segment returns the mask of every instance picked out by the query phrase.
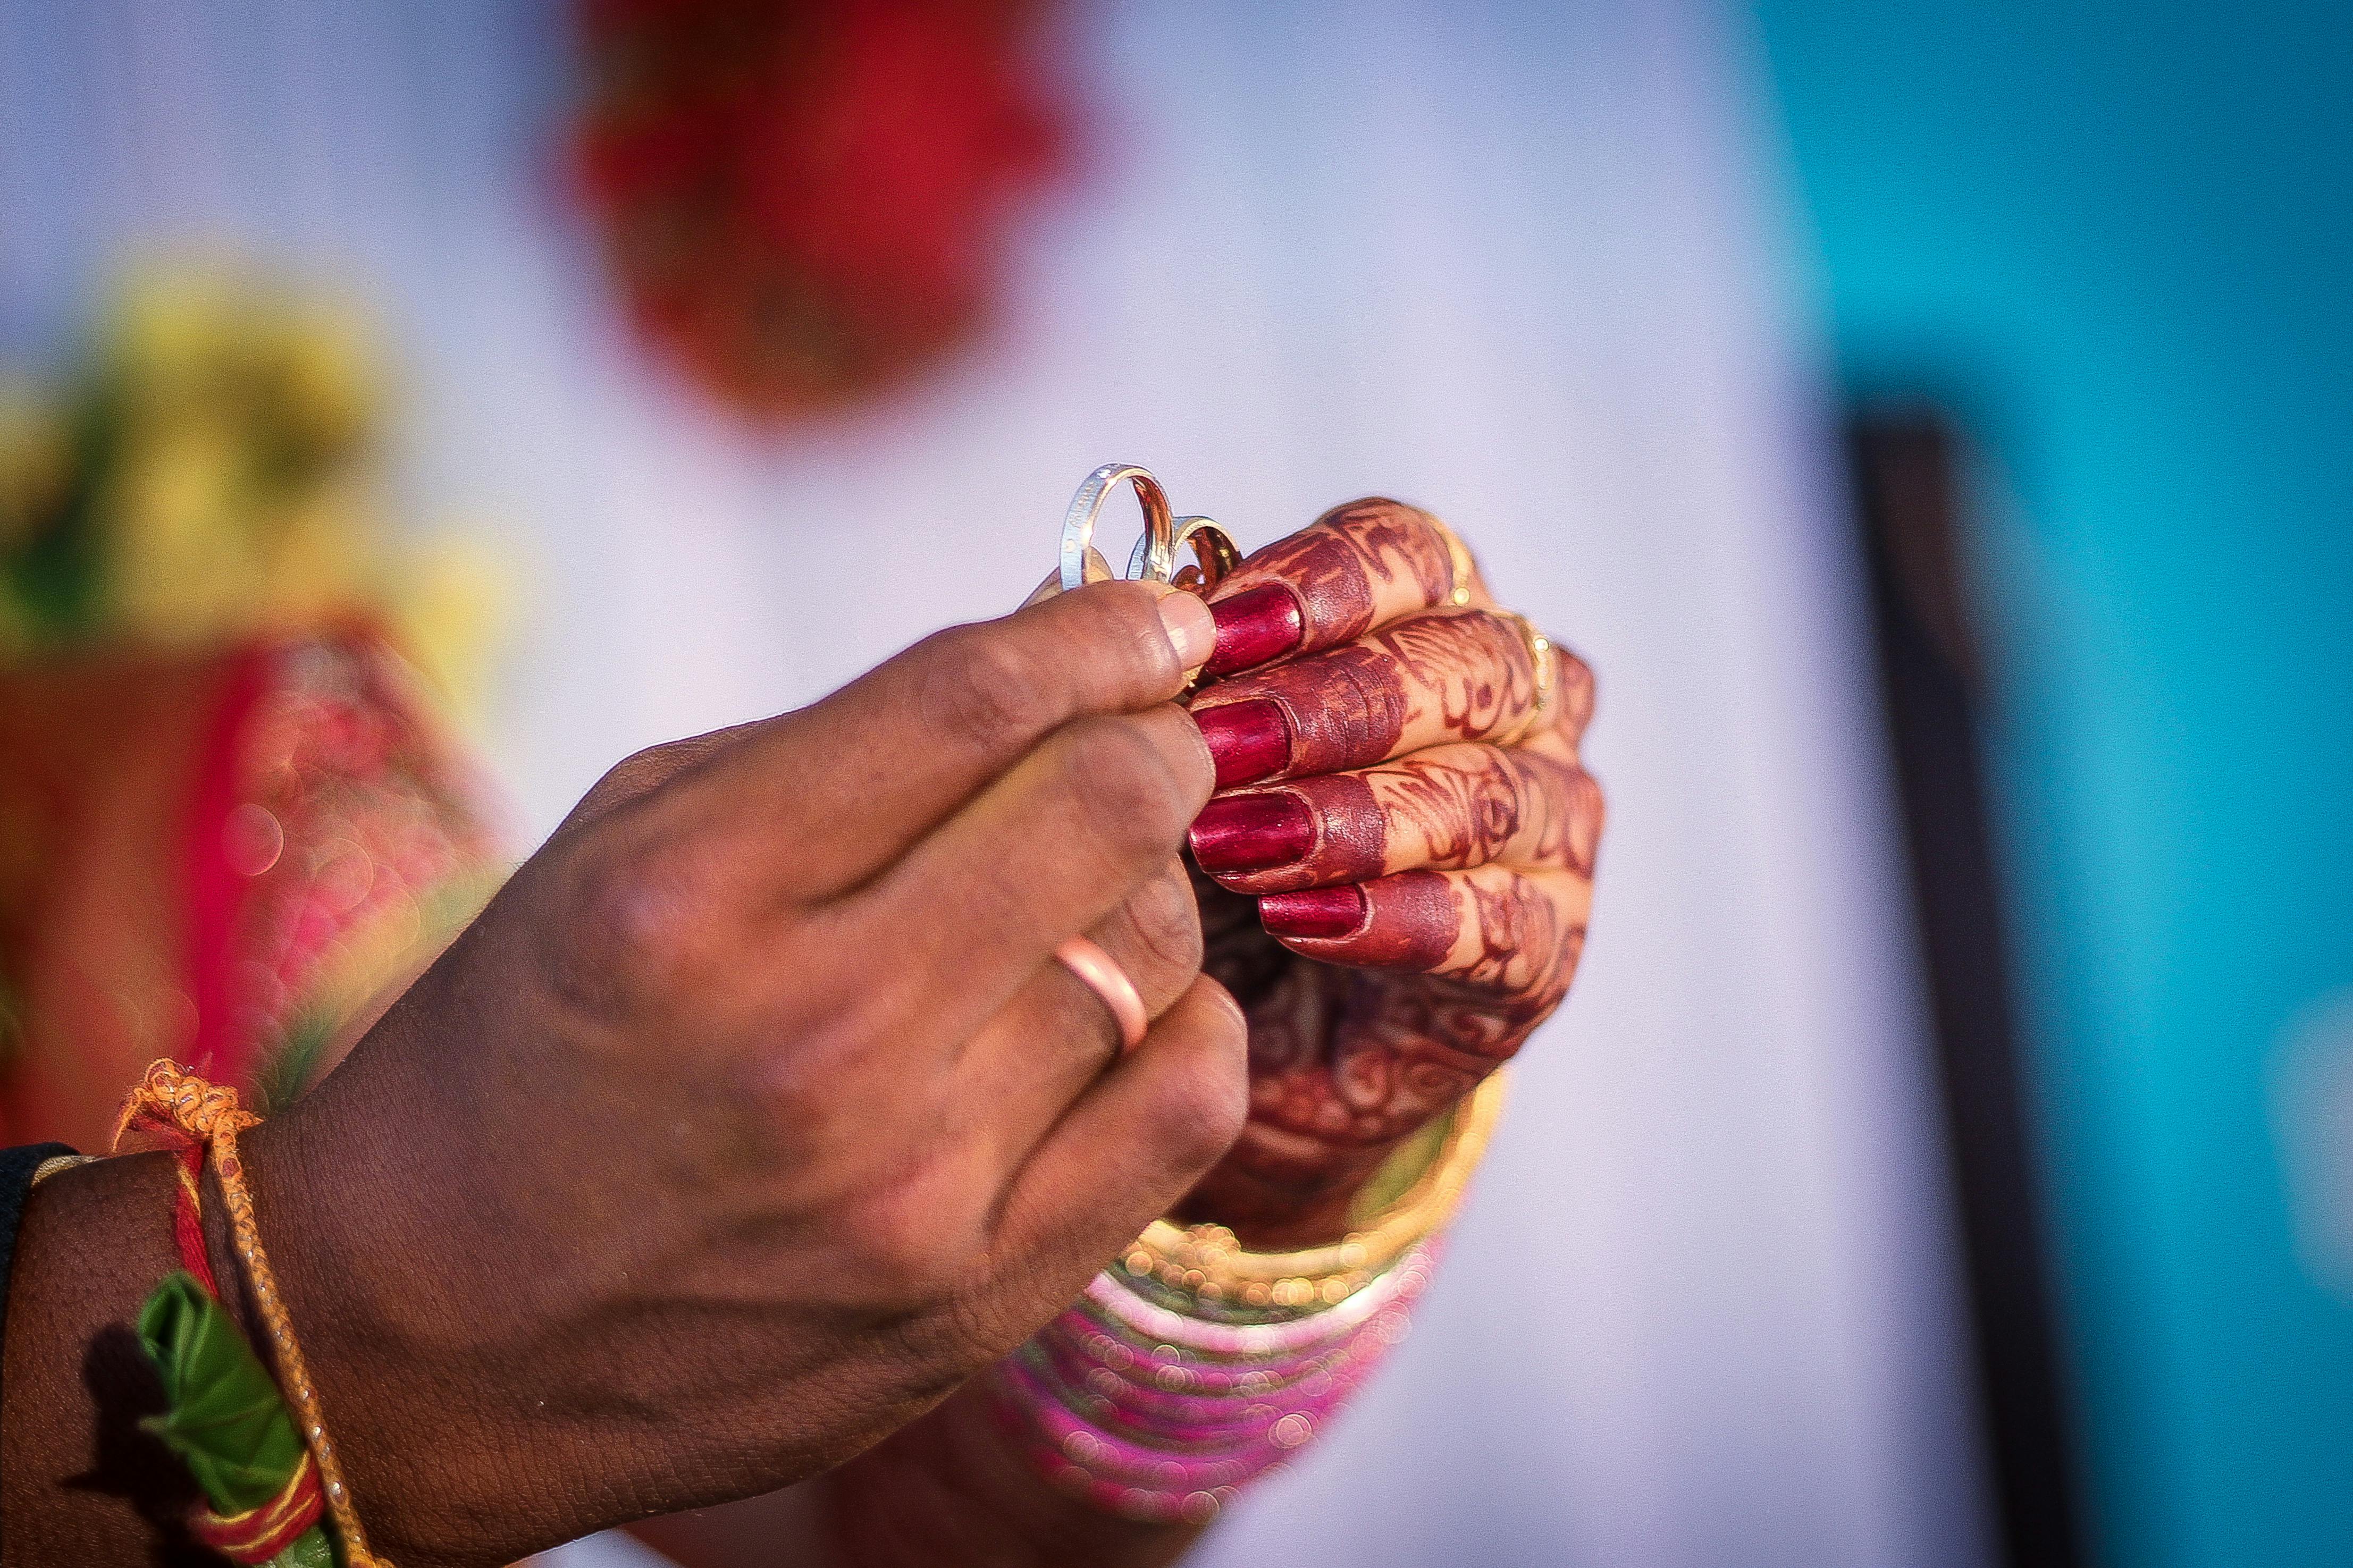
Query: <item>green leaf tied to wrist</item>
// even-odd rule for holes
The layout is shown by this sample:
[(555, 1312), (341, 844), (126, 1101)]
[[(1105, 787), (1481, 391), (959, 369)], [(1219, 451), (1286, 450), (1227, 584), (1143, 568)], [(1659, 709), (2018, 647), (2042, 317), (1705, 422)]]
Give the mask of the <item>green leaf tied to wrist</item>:
[[(271, 1502), (292, 1482), (304, 1459), (303, 1447), (279, 1388), (229, 1315), (191, 1274), (176, 1269), (158, 1285), (141, 1311), (137, 1330), (164, 1386), (166, 1411), (142, 1422), (185, 1463), (216, 1514), (235, 1517)], [(335, 1568), (337, 1561), (322, 1524), (315, 1523), (268, 1562), (271, 1568)]]

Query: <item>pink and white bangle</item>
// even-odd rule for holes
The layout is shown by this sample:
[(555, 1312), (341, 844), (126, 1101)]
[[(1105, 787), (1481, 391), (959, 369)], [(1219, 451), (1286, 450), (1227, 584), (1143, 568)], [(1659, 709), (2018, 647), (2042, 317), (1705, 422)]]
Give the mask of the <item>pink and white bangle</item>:
[(1286, 1457), (1314, 1439), (1409, 1328), (1409, 1311), (1433, 1273), (1440, 1237), (1482, 1155), (1505, 1091), (1499, 1073), (1468, 1096), (1387, 1189), (1398, 1194), (1337, 1243), (1292, 1253), (1251, 1253), (1220, 1226), (1156, 1225), (1089, 1285), (1077, 1301), (993, 1371), (990, 1383), (1005, 1426), (1050, 1479), (1107, 1510), (1145, 1521), (1207, 1522), (1247, 1483), (1280, 1469)]
[[(1146, 1521), (1207, 1522), (1244, 1485), (1277, 1468), (1284, 1458), (1314, 1439), (1409, 1326), (1409, 1308), (1428, 1283), (1434, 1248), (1425, 1243), (1349, 1301), (1277, 1325), (1231, 1326), (1191, 1320), (1144, 1300), (1116, 1268), (1097, 1277), (1082, 1306), (1073, 1306), (995, 1371), (995, 1386), (1005, 1418), (1050, 1479), (1114, 1512)], [(1106, 1317), (1124, 1330), (1146, 1329), (1142, 1342), (1103, 1331)], [(1279, 1344), (1257, 1331), (1268, 1327), (1284, 1331)], [(1151, 1346), (1153, 1331), (1179, 1330)]]

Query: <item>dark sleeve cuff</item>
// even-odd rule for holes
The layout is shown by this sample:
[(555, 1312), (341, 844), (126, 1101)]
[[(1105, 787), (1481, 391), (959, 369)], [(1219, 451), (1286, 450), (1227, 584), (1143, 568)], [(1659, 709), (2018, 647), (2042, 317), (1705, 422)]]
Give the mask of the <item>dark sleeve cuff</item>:
[(0, 1150), (0, 1344), (5, 1344), (5, 1327), (8, 1286), (13, 1271), (14, 1254), (23, 1212), (37, 1172), (43, 1163), (57, 1157), (74, 1155), (77, 1152), (62, 1142), (46, 1142)]

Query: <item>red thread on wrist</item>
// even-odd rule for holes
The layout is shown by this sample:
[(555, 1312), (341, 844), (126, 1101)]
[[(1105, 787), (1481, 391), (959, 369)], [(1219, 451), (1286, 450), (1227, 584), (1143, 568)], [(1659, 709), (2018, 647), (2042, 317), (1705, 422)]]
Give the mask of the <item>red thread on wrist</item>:
[(190, 1521), (193, 1532), (206, 1544), (241, 1565), (264, 1565), (284, 1552), (322, 1518), (324, 1503), (316, 1467), (306, 1449), (294, 1474), (277, 1496), (254, 1509), (232, 1515), (223, 1515), (209, 1507), (200, 1509)]
[[(244, 1259), (255, 1308), (269, 1334), (276, 1374), (306, 1450), (304, 1469), (316, 1466), (311, 1488), (323, 1493), (323, 1504), (340, 1537), (346, 1568), (391, 1568), (370, 1552), (324, 1423), (323, 1414), (260, 1238), (237, 1146), (237, 1135), (261, 1120), (239, 1106), (235, 1089), (208, 1082), (166, 1058), (154, 1061), (124, 1102), (112, 1142), (117, 1151), (131, 1132), (149, 1133), (173, 1153), (178, 1177), (174, 1231), (183, 1263), (211, 1296), (220, 1296), (202, 1233), (199, 1177), (206, 1154), (210, 1153), (239, 1256)], [(283, 1494), (266, 1508), (300, 1500)]]

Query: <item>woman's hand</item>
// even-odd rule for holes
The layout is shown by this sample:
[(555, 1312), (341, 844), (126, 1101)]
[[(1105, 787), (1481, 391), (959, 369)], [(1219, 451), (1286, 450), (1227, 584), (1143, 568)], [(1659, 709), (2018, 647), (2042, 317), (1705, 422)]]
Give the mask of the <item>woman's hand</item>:
[[(1209, 754), (1174, 697), (1210, 637), (1199, 602), (1139, 584), (1091, 586), (996, 623), (944, 632), (807, 710), (640, 754), (617, 767), (312, 1096), (245, 1141), (265, 1233), (375, 1543), (399, 1563), (501, 1562), (604, 1524), (777, 1487), (847, 1457), (918, 1413), (1058, 1311), (1115, 1249), (1175, 1202), (1231, 1141), (1245, 1109), (1241, 1018), (1222, 989), (1198, 976), (1199, 927), (1176, 851), (1212, 784)], [(1124, 1060), (1104, 1005), (1049, 956), (1062, 938), (1087, 931), (1129, 972), (1157, 1023)]]
[(1430, 515), (1390, 500), (1356, 502), (1253, 555), (1212, 595), (1219, 647), (1192, 711), (1217, 760), (1219, 792), (1191, 831), (1210, 970), (1241, 1000), (1250, 1021), (1251, 1111), (1242, 1137), (1187, 1205), (1261, 1245), (1325, 1240), (1344, 1229), (1347, 1201), (1389, 1151), (1510, 1057), (1563, 998), (1582, 946), (1604, 805), (1577, 751), (1594, 700), (1590, 671), (1494, 604), (1461, 544)]

